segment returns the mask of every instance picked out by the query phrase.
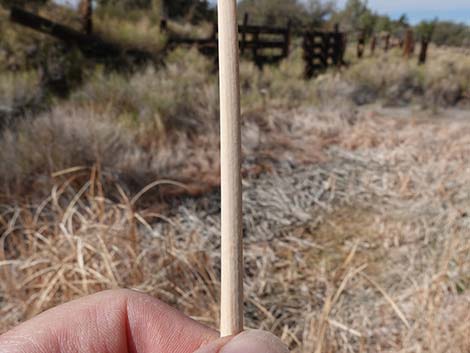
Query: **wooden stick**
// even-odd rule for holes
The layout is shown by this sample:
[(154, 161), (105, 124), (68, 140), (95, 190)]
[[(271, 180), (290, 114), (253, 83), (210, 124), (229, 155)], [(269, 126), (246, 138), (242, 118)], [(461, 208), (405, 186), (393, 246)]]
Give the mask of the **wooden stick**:
[(222, 243), (221, 256), (222, 277), (221, 290), (221, 336), (223, 337), (240, 333), (243, 329), (243, 271), (242, 214), (241, 177), (240, 169), (241, 165), (240, 99), (239, 74), (239, 59), (237, 13), (237, 7), (236, 0), (218, 0), (219, 42), (220, 105), (221, 143), (221, 207), (222, 211), (221, 220)]

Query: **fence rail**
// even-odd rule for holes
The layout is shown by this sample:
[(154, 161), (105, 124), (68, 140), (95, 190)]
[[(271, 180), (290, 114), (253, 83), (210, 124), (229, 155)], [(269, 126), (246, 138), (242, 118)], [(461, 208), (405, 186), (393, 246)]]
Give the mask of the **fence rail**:
[(303, 46), (305, 66), (305, 75), (308, 79), (325, 70), (330, 66), (339, 66), (344, 64), (344, 57), (346, 46), (346, 37), (344, 33), (339, 32), (338, 26), (334, 32), (306, 32), (303, 36)]
[[(238, 26), (239, 36), (239, 45), (241, 55), (250, 55), (255, 64), (260, 68), (267, 64), (277, 63), (288, 57), (289, 53), (291, 37), (291, 26), (289, 21), (286, 27), (260, 26), (252, 25), (248, 25), (249, 17), (246, 13), (242, 24)], [(213, 32), (209, 38), (184, 38), (170, 35), (167, 44), (167, 48), (173, 48), (180, 45), (196, 46), (203, 54), (212, 56), (217, 60), (218, 50), (218, 32), (217, 25), (214, 23)], [(162, 29), (167, 30), (167, 21), (163, 20), (161, 26)], [(272, 52), (266, 53), (267, 49)]]
[[(70, 44), (75, 45), (87, 55), (97, 58), (115, 58), (130, 57), (133, 62), (139, 62), (152, 60), (153, 54), (137, 49), (124, 49), (115, 43), (109, 43), (91, 33), (92, 29), (90, 1), (86, 0), (83, 17), (84, 21), (83, 33), (34, 14), (15, 6), (12, 7), (10, 17), (11, 21), (41, 32), (46, 33)], [(250, 58), (261, 70), (266, 64), (275, 64), (287, 58), (290, 53), (292, 35), (290, 20), (285, 27), (263, 26), (249, 24), (249, 14), (245, 14), (242, 24), (238, 24), (240, 55)], [(302, 44), (306, 78), (311, 78), (332, 66), (340, 67), (346, 63), (344, 59), (347, 43), (347, 35), (339, 30), (338, 23), (333, 32), (313, 31), (295, 32), (303, 38)], [(168, 32), (167, 50), (180, 46), (196, 46), (201, 53), (213, 57), (214, 61), (218, 61), (218, 28), (214, 22), (212, 33), (208, 38), (187, 38), (176, 36), (168, 31), (168, 24), (166, 20), (162, 20), (161, 29)], [(371, 56), (375, 54), (377, 47), (382, 46), (385, 52), (396, 46), (403, 48), (403, 56), (408, 59), (412, 57), (415, 51), (415, 39), (413, 31), (409, 28), (402, 38), (392, 37), (390, 33), (384, 33), (369, 36), (369, 45)], [(357, 56), (360, 60), (365, 54), (368, 39), (364, 30), (357, 34)], [(427, 59), (427, 53), (431, 36), (421, 38), (421, 46), (418, 56), (418, 64), (424, 64)]]
[[(374, 56), (378, 47), (381, 46), (386, 54), (391, 48), (400, 48), (402, 51), (402, 56), (406, 59), (411, 59), (415, 54), (419, 42), (420, 44), (420, 48), (417, 56), (419, 65), (425, 64), (427, 59), (427, 54), (432, 37), (432, 33), (417, 39), (416, 35), (412, 29), (408, 27), (400, 37), (393, 36), (388, 32), (377, 34), (373, 34), (369, 36), (370, 46), (370, 55)], [(365, 54), (367, 40), (365, 33), (359, 32), (357, 39), (357, 58), (361, 59)]]
[[(249, 17), (246, 13), (242, 24), (238, 26), (239, 34), (239, 44), (241, 56), (249, 56), (260, 69), (267, 64), (275, 64), (287, 58), (290, 53), (292, 33), (290, 20), (285, 27), (262, 26), (252, 25), (248, 25)], [(346, 34), (339, 31), (339, 27), (337, 24), (333, 32), (308, 31), (300, 33), (303, 38), (303, 45), (305, 68), (305, 76), (309, 79), (330, 66), (339, 66), (345, 64), (344, 57), (346, 46)], [(195, 46), (203, 53), (217, 58), (217, 29), (215, 25), (213, 33), (209, 38), (183, 38), (169, 35), (168, 48), (173, 48), (179, 45)], [(164, 19), (162, 23), (162, 28), (167, 30), (167, 23)]]
[(154, 59), (150, 53), (137, 49), (130, 49), (124, 50), (116, 44), (107, 42), (96, 36), (83, 33), (63, 25), (57, 23), (17, 7), (13, 6), (10, 12), (10, 20), (15, 23), (52, 36), (61, 40), (69, 44), (77, 46), (85, 55), (97, 59), (119, 58), (128, 57), (138, 63)]

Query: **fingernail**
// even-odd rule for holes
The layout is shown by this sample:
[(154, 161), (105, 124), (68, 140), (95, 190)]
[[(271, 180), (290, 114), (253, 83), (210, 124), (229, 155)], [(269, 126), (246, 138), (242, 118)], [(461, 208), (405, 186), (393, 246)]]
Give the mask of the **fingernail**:
[(226, 345), (221, 348), (220, 353), (289, 353), (287, 348), (279, 338), (267, 332), (256, 330), (246, 331), (238, 335), (229, 341)]

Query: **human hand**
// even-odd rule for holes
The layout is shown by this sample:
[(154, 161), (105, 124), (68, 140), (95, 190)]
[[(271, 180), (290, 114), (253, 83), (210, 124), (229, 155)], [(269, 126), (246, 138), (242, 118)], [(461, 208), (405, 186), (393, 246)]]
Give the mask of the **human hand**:
[(192, 320), (173, 308), (149, 296), (127, 290), (117, 290), (104, 292), (68, 303), (45, 312), (0, 337), (0, 353), (73, 353), (77, 352), (90, 353), (235, 353), (288, 353), (287, 348), (275, 337), (268, 333), (260, 331), (247, 331), (235, 337), (218, 339), (218, 333)]

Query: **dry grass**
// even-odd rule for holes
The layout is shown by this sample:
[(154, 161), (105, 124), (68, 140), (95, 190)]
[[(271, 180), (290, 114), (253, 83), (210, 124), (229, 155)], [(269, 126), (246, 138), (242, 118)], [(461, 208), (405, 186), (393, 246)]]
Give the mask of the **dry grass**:
[(0, 72), (0, 114), (6, 115), (15, 113), (15, 110), (26, 107), (36, 100), (38, 100), (41, 93), (38, 75), (36, 71), (30, 70), (32, 71), (23, 71), (18, 73), (4, 72)]
[[(301, 55), (297, 49), (290, 61), (260, 73), (249, 63), (242, 63), (246, 254), (247, 326), (272, 330), (297, 352), (394, 352), (468, 353), (470, 325), (469, 171), (470, 122), (446, 110), (431, 119), (429, 111), (398, 118), (398, 110), (370, 112), (371, 107), (358, 112), (357, 103), (380, 102), (389, 106), (416, 103), (433, 108), (455, 103), (455, 92), (464, 97), (469, 88), (469, 62), (463, 53), (435, 51), (424, 68), (395, 56), (355, 63), (347, 70), (330, 72), (310, 82), (303, 81)], [(210, 62), (196, 53), (178, 50), (170, 55), (164, 70), (149, 69), (128, 75), (97, 70), (88, 74), (86, 84), (48, 112), (18, 122), (14, 129), (3, 129), (0, 139), (0, 332), (56, 304), (106, 288), (129, 287), (155, 295), (208, 325), (217, 326), (219, 287), (219, 166), (217, 108), (217, 84)], [(2, 84), (11, 102), (30, 86), (18, 84), (18, 91)]]
[(213, 24), (208, 22), (204, 22), (200, 24), (196, 25), (191, 25), (193, 24), (187, 22), (181, 23), (182, 22), (168, 21), (168, 31), (170, 35), (178, 37), (191, 38), (202, 39), (209, 38), (213, 33)]
[(130, 128), (143, 128), (150, 134), (159, 136), (163, 132), (172, 130), (203, 129), (216, 120), (217, 108), (217, 94), (214, 77), (210, 74), (211, 62), (194, 51), (176, 50), (168, 55), (165, 68), (157, 71), (154, 67), (149, 67), (130, 76), (117, 73), (108, 73), (98, 70), (89, 77), (86, 84), (71, 96), (72, 103), (99, 112), (108, 112)]
[(104, 39), (113, 43), (118, 43), (121, 47), (145, 50), (155, 54), (160, 53), (164, 47), (166, 41), (165, 34), (160, 31), (160, 24), (157, 18), (156, 20), (143, 15), (139, 20), (130, 22), (128, 18), (124, 19), (119, 17), (103, 16), (97, 17), (94, 23), (94, 30), (96, 34)]
[(405, 106), (411, 104), (418, 104), (426, 108), (448, 107), (468, 103), (464, 94), (470, 90), (469, 74), (470, 62), (466, 54), (457, 49), (430, 47), (428, 62), (422, 66), (418, 66), (416, 57), (408, 61), (403, 59), (400, 51), (393, 51), (387, 54), (378, 53), (373, 57), (369, 56), (362, 60), (358, 61), (354, 58), (349, 59), (352, 64), (350, 68), (337, 75), (327, 74), (319, 78), (316, 83), (316, 90), (324, 102), (329, 97), (337, 97), (337, 99), (348, 99), (359, 105), (373, 103), (379, 101), (388, 106)]
[[(245, 196), (247, 325), (276, 331), (295, 352), (468, 352), (470, 298), (469, 217), (468, 164), (470, 127), (467, 120), (399, 118), (377, 114), (328, 119), (317, 113), (302, 111), (292, 114), (292, 126), (280, 130), (289, 141), (296, 140), (288, 133), (296, 126), (307, 132), (302, 155), (308, 155), (315, 138), (335, 135), (341, 143), (329, 152), (330, 162), (302, 167), (302, 158), (292, 158), (295, 145), (286, 145), (291, 157), (279, 157), (273, 167), (276, 175), (245, 179)], [(201, 199), (189, 199), (165, 211), (158, 203), (139, 207), (138, 193), (128, 194), (117, 184), (111, 186), (101, 168), (56, 172), (56, 185), (42, 202), (3, 205), (0, 219), (3, 243), (0, 264), (2, 270), (1, 295), (2, 330), (47, 308), (67, 300), (106, 288), (129, 287), (157, 296), (207, 324), (216, 326), (218, 309), (219, 261), (218, 243), (219, 223), (217, 193), (209, 194)], [(106, 189), (114, 187), (119, 197), (108, 198)], [(274, 113), (267, 121), (278, 122)]]

